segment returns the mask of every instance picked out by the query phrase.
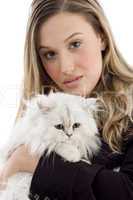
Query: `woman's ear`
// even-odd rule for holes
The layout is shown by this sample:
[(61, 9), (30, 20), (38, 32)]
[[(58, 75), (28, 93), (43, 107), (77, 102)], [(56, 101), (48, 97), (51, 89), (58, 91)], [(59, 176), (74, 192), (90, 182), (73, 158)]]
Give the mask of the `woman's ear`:
[(102, 51), (104, 51), (105, 50), (107, 45), (105, 37), (102, 33), (100, 36), (101, 50)]
[(101, 51), (103, 51), (107, 48), (106, 47), (105, 41), (102, 41), (101, 44)]

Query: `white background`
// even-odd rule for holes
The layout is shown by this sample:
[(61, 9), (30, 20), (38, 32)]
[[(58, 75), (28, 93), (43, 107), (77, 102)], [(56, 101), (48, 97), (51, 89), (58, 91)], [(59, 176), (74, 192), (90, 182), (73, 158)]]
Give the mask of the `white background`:
[[(32, 0), (14, 0), (12, 1), (1, 1), (0, 8), (0, 147), (6, 143), (8, 137), (11, 132), (11, 129), (13, 125), (17, 110), (19, 101), (20, 94), (19, 90), (23, 73), (23, 51), (25, 35), (26, 24), (29, 11), (29, 7)], [(100, 0), (102, 4), (109, 21), (111, 25), (112, 31), (115, 37), (116, 42), (121, 52), (129, 64), (133, 65), (133, 54), (132, 56), (133, 48), (133, 24), (132, 26), (133, 13), (131, 9), (133, 8), (133, 0), (122, 0), (124, 1), (119, 0), (115, 1), (111, 0)]]

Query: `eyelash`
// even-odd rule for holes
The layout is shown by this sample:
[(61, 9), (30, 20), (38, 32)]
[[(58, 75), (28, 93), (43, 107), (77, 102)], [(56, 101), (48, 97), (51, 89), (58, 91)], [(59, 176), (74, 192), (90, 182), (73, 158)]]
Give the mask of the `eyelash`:
[[(44, 52), (43, 57), (47, 60), (52, 60), (52, 58), (48, 58), (47, 55), (51, 53), (54, 54), (52, 53), (56, 54), (54, 52), (50, 51), (45, 53)], [(80, 44), (80, 46), (76, 47), (75, 46), (76, 50), (78, 47), (79, 49), (82, 43), (82, 42), (77, 40), (75, 41), (70, 43), (70, 46), (74, 44)], [(72, 47), (72, 49), (73, 49), (73, 48)], [(54, 58), (53, 57), (53, 59), (54, 59)]]

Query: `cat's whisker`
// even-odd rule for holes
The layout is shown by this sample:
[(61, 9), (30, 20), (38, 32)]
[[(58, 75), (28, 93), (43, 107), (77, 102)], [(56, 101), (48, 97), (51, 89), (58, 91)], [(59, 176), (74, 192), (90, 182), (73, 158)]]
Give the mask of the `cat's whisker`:
[(55, 158), (54, 160), (55, 156), (55, 151), (53, 151), (53, 169), (54, 167), (54, 162)]

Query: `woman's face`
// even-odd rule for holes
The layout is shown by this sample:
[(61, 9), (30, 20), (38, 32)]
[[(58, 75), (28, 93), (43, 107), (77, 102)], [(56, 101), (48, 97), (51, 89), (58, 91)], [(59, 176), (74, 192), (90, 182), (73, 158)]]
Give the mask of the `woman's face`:
[(44, 23), (40, 27), (38, 35), (38, 51), (45, 69), (51, 78), (64, 92), (85, 96), (89, 94), (93, 90), (100, 78), (102, 70), (102, 56), (101, 52), (104, 45), (99, 35), (95, 33), (91, 25), (86, 21), (84, 17), (76, 14), (66, 13), (60, 13), (50, 18)]

